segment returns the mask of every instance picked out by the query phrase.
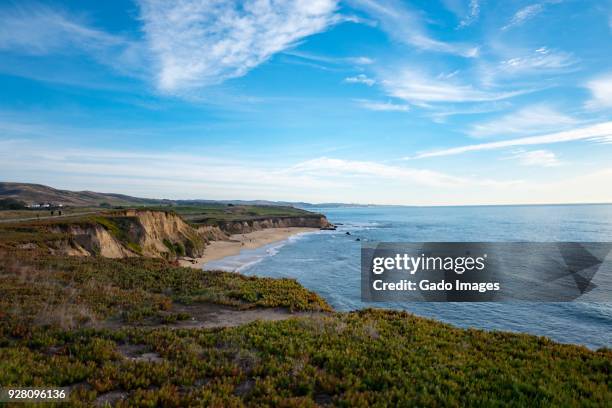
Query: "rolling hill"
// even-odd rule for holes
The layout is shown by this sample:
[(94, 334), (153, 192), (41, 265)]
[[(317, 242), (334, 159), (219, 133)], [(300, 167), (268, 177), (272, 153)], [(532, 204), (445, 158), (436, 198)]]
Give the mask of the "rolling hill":
[(88, 191), (72, 191), (57, 189), (44, 185), (38, 184), (7, 182), (0, 182), (0, 198), (13, 198), (29, 204), (34, 203), (48, 202), (72, 206), (97, 206), (104, 202), (114, 206), (127, 205), (132, 205), (167, 204), (172, 202), (168, 200), (152, 199), (133, 197), (127, 195), (108, 193), (103, 193)]
[(93, 206), (98, 206), (102, 203), (107, 203), (113, 206), (162, 205), (199, 206), (209, 204), (231, 204), (243, 206), (279, 206), (303, 208), (320, 207), (336, 207), (353, 206), (356, 204), (336, 203), (321, 203), (315, 204), (304, 202), (276, 201), (266, 200), (221, 200), (199, 199), (177, 200), (141, 198), (122, 194), (110, 193), (103, 193), (91, 191), (74, 191), (58, 189), (40, 184), (13, 182), (0, 182), (0, 199), (12, 198), (29, 204), (46, 202), (80, 207)]

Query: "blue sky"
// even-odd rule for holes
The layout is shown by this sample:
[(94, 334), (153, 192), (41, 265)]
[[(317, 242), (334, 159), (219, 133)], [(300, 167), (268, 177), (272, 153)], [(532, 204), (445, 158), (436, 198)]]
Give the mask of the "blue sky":
[(612, 1), (514, 1), (472, 0), (410, 1), (380, 0), (217, 1), (33, 2), (25, 0), (0, 3), (0, 180), (44, 183), (60, 188), (116, 192), (149, 197), (225, 199), (257, 199), (423, 205), (612, 202)]

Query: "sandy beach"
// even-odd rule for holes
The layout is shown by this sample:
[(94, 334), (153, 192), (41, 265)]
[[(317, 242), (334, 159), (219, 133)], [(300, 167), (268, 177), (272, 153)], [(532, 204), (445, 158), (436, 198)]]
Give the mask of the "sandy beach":
[(203, 265), (209, 262), (230, 256), (239, 254), (242, 249), (255, 249), (271, 243), (284, 240), (294, 235), (302, 233), (318, 231), (318, 228), (290, 227), (288, 228), (272, 228), (251, 232), (252, 233), (230, 235), (229, 240), (221, 241), (213, 241), (206, 246), (204, 256), (197, 258), (184, 258), (179, 261), (181, 266), (192, 267), (197, 269), (201, 269)]

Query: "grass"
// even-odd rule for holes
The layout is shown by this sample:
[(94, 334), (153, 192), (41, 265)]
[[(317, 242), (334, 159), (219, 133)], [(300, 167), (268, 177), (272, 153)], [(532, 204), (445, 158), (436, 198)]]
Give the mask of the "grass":
[[(174, 206), (170, 208), (189, 222), (196, 225), (218, 225), (219, 223), (231, 221), (245, 221), (269, 218), (298, 217), (318, 217), (321, 215), (293, 207), (283, 206), (249, 205), (232, 205), (212, 203), (210, 204)], [(168, 207), (148, 207), (151, 209), (168, 209)]]
[[(45, 217), (51, 217), (51, 209), (29, 209), (27, 210), (0, 210), (0, 221), (4, 220), (21, 219), (35, 219), (38, 217), (44, 218)], [(72, 215), (87, 212), (87, 213), (94, 212), (102, 212), (103, 209), (96, 207), (65, 207), (61, 209), (62, 215)], [(58, 209), (53, 209), (54, 213), (53, 217), (58, 218)]]
[[(242, 221), (259, 220), (269, 218), (300, 217), (319, 217), (319, 214), (296, 208), (287, 206), (257, 205), (232, 205), (217, 203), (207, 203), (196, 205), (148, 206), (133, 207), (142, 210), (147, 210), (171, 212), (179, 215), (193, 225), (217, 225), (231, 221)], [(42, 217), (40, 223), (44, 221), (51, 223), (64, 221), (68, 222), (83, 221), (94, 221), (108, 224), (109, 209), (95, 207), (69, 207), (62, 210), (64, 215), (76, 214), (76, 217), (66, 219), (62, 217), (48, 218), (51, 211), (43, 211), (23, 210), (19, 211), (11, 210), (0, 211), (0, 220), (17, 219), (30, 219), (38, 216)], [(79, 212), (96, 213), (79, 216)], [(114, 225), (107, 225), (110, 231), (114, 230)]]

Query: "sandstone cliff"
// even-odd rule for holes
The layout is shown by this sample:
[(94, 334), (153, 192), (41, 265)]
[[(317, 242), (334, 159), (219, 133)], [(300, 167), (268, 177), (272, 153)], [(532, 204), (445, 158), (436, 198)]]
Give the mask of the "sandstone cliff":
[(218, 226), (214, 225), (215, 226), (209, 225), (202, 225), (197, 228), (198, 233), (208, 242), (211, 241), (216, 241), (229, 239), (230, 234), (224, 231)]
[[(318, 228), (325, 228), (331, 225), (324, 216), (317, 214), (298, 216), (281, 216), (256, 218), (245, 220), (217, 221), (215, 225), (202, 225), (194, 227), (186, 222), (175, 212), (146, 210), (122, 210), (72, 220), (56, 221), (44, 225), (46, 230), (55, 237), (44, 244), (44, 248), (52, 253), (74, 256), (99, 256), (111, 258), (120, 258), (141, 256), (162, 258), (173, 260), (183, 256), (198, 257), (203, 255), (207, 242), (229, 239), (231, 234), (242, 234), (269, 228), (305, 227)], [(37, 249), (42, 247), (33, 244)]]
[(247, 233), (268, 228), (306, 227), (317, 228), (323, 228), (331, 226), (326, 217), (318, 214), (314, 214), (311, 216), (292, 216), (254, 219), (239, 221), (221, 221), (217, 223), (220, 230), (229, 234)]
[(201, 256), (205, 245), (205, 241), (198, 231), (185, 222), (182, 218), (172, 212), (141, 210), (127, 210), (93, 217), (77, 222), (59, 223), (51, 227), (51, 232), (66, 234), (71, 238), (68, 245), (62, 245), (55, 249), (68, 255), (98, 255), (111, 258), (119, 258), (137, 256), (159, 257), (170, 259), (185, 255), (194, 257)]

